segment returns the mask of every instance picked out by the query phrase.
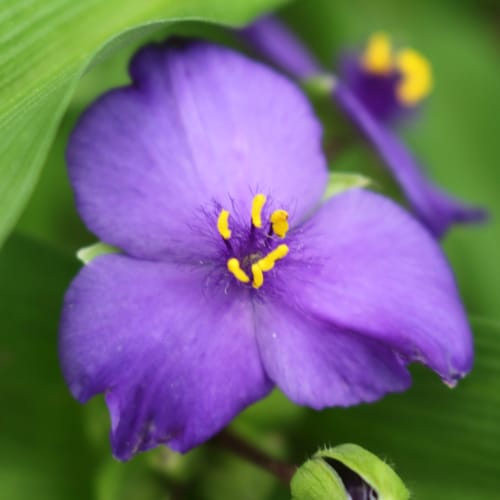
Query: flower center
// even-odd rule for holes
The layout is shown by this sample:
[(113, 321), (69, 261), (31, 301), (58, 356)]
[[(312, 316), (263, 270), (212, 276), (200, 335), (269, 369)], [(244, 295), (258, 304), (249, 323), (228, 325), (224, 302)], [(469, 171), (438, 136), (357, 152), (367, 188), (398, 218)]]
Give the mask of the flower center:
[(432, 71), (430, 63), (424, 56), (412, 49), (403, 49), (394, 55), (391, 42), (387, 34), (383, 33), (375, 33), (370, 39), (361, 59), (362, 67), (370, 74), (382, 76), (389, 76), (396, 71), (402, 76), (397, 83), (396, 92), (398, 100), (404, 105), (413, 106), (417, 104), (427, 96), (432, 91)]
[[(237, 280), (243, 283), (248, 283), (252, 282), (252, 286), (257, 290), (264, 284), (264, 273), (273, 269), (277, 261), (281, 260), (288, 254), (289, 250), (288, 245), (284, 244), (280, 244), (263, 256), (260, 252), (254, 252), (247, 255), (240, 260), (235, 256), (231, 257), (227, 260), (227, 269)], [(266, 196), (262, 194), (258, 194), (253, 198), (251, 210), (251, 231), (259, 230), (268, 232), (263, 235), (267, 238), (271, 238), (274, 234), (280, 238), (285, 238), (289, 228), (287, 211), (280, 209), (274, 211), (269, 218), (269, 223), (268, 228), (263, 228), (262, 211), (266, 201)], [(217, 222), (217, 229), (219, 233), (225, 241), (230, 251), (232, 250), (230, 240), (232, 233), (229, 223), (230, 212), (224, 209), (220, 213)], [(244, 268), (250, 268), (252, 279), (250, 277)]]

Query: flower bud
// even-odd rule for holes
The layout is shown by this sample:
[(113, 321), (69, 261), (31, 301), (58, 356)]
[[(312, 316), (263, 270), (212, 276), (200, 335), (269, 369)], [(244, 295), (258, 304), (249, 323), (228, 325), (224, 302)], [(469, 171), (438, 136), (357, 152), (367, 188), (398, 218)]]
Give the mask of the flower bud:
[(299, 468), (292, 479), (291, 484), (292, 500), (405, 500), (409, 499), (409, 493), (404, 484), (391, 467), (375, 455), (355, 444), (344, 444), (335, 447), (319, 451)]

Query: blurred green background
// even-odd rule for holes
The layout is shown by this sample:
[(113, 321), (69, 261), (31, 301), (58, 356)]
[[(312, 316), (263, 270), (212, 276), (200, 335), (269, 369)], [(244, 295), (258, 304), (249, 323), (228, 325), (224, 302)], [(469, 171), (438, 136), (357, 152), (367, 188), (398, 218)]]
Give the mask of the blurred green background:
[[(435, 70), (435, 89), (420, 118), (403, 131), (406, 139), (437, 183), (460, 198), (487, 207), (492, 217), (486, 226), (454, 228), (444, 242), (475, 329), (477, 352), (476, 367), (471, 375), (452, 392), (423, 369), (415, 370), (415, 387), (406, 394), (389, 397), (379, 403), (348, 410), (334, 409), (319, 413), (293, 406), (278, 393), (246, 411), (233, 425), (244, 436), (277, 457), (300, 463), (322, 445), (353, 441), (379, 454), (395, 465), (417, 499), (500, 499), (500, 182), (498, 178), (500, 115), (500, 8), (496, 2), (440, 1), (301, 0), (287, 4), (279, 13), (325, 65), (333, 69), (342, 48), (360, 46), (373, 31), (384, 30), (392, 34), (396, 43), (413, 47), (428, 56)], [(146, 38), (140, 35), (85, 73), (64, 116), (38, 184), (13, 234), (0, 254), (0, 401), (0, 499), (60, 499), (139, 500), (196, 498), (211, 499), (247, 498), (251, 500), (288, 498), (288, 493), (274, 478), (211, 444), (182, 457), (160, 450), (149, 452), (124, 465), (112, 460), (108, 442), (108, 419), (101, 400), (82, 407), (72, 400), (60, 376), (57, 358), (57, 326), (62, 294), (78, 268), (74, 255), (77, 249), (95, 241), (77, 218), (65, 170), (64, 153), (67, 137), (81, 111), (105, 89), (127, 82), (126, 66), (130, 55)], [(380, 167), (369, 148), (361, 144), (340, 153), (332, 166), (339, 171), (361, 171), (380, 179)], [(219, 39), (226, 38), (214, 26), (184, 23), (147, 31), (146, 39), (161, 39), (172, 33), (192, 33)], [(252, 16), (267, 8), (263, 0)]]

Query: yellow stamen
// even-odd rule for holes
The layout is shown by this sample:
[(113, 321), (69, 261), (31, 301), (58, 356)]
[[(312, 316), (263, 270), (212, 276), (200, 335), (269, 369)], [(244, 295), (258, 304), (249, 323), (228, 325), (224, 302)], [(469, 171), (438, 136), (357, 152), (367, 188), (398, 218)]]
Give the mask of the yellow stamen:
[(228, 220), (230, 215), (228, 211), (223, 209), (219, 215), (217, 223), (217, 228), (220, 234), (225, 240), (229, 240), (231, 236), (231, 231), (229, 228)]
[(272, 225), (272, 229), (275, 234), (284, 239), (289, 229), (288, 218), (288, 212), (284, 210), (280, 209), (274, 211), (270, 217), (270, 221)]
[(241, 269), (240, 262), (235, 258), (230, 258), (227, 262), (227, 268), (233, 275), (236, 279), (244, 283), (249, 283), (250, 279), (243, 269)]
[(266, 201), (266, 196), (262, 194), (257, 194), (253, 199), (252, 203), (251, 214), (252, 223), (254, 227), (258, 228), (262, 228), (262, 222), (261, 215), (263, 207)]
[(263, 270), (260, 268), (259, 263), (254, 263), (251, 268), (252, 272), (253, 278), (252, 286), (256, 289), (260, 288), (263, 284), (264, 281)]
[(399, 52), (396, 60), (396, 64), (403, 77), (397, 86), (397, 95), (399, 100), (404, 104), (410, 106), (415, 105), (429, 94), (432, 89), (432, 69), (428, 60), (419, 53), (411, 49), (406, 49)]
[(285, 244), (281, 244), (268, 254), (257, 262), (258, 265), (261, 270), (266, 272), (271, 270), (274, 266), (277, 261), (284, 258), (289, 252), (289, 247)]
[(287, 255), (289, 251), (289, 247), (285, 244), (281, 244), (276, 248), (264, 257), (260, 259), (256, 262), (251, 267), (253, 278), (252, 286), (257, 289), (261, 287), (264, 281), (264, 277), (263, 273), (271, 270), (274, 266), (277, 261), (283, 258)]
[(373, 34), (370, 38), (362, 58), (362, 65), (368, 72), (382, 75), (390, 73), (393, 68), (393, 64), (392, 49), (390, 39), (386, 33), (380, 32)]

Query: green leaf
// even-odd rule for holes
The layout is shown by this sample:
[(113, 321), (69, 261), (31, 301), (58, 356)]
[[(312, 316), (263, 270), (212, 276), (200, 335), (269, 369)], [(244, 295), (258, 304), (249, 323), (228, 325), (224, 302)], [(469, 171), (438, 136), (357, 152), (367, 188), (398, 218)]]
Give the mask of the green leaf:
[(83, 431), (83, 422), (79, 404), (72, 399), (62, 379), (57, 354), (57, 336), (59, 316), (63, 294), (77, 267), (77, 259), (69, 260), (25, 238), (12, 237), (0, 254), (0, 397), (3, 406), (0, 412), (0, 497), (12, 500), (35, 498), (57, 500), (75, 499), (88, 500), (91, 496), (91, 476), (93, 469), (93, 458)]
[(286, 0), (242, 0), (237, 2), (216, 0), (149, 0), (145, 2), (130, 0), (5, 0), (2, 4), (0, 19), (1, 46), (0, 57), (0, 72), (2, 76), (0, 92), (0, 206), (0, 244), (15, 223), (35, 184), (59, 123), (82, 73), (91, 65), (107, 56), (112, 51), (155, 30), (164, 23), (188, 19), (237, 25), (247, 22), (264, 11), (282, 4)]

